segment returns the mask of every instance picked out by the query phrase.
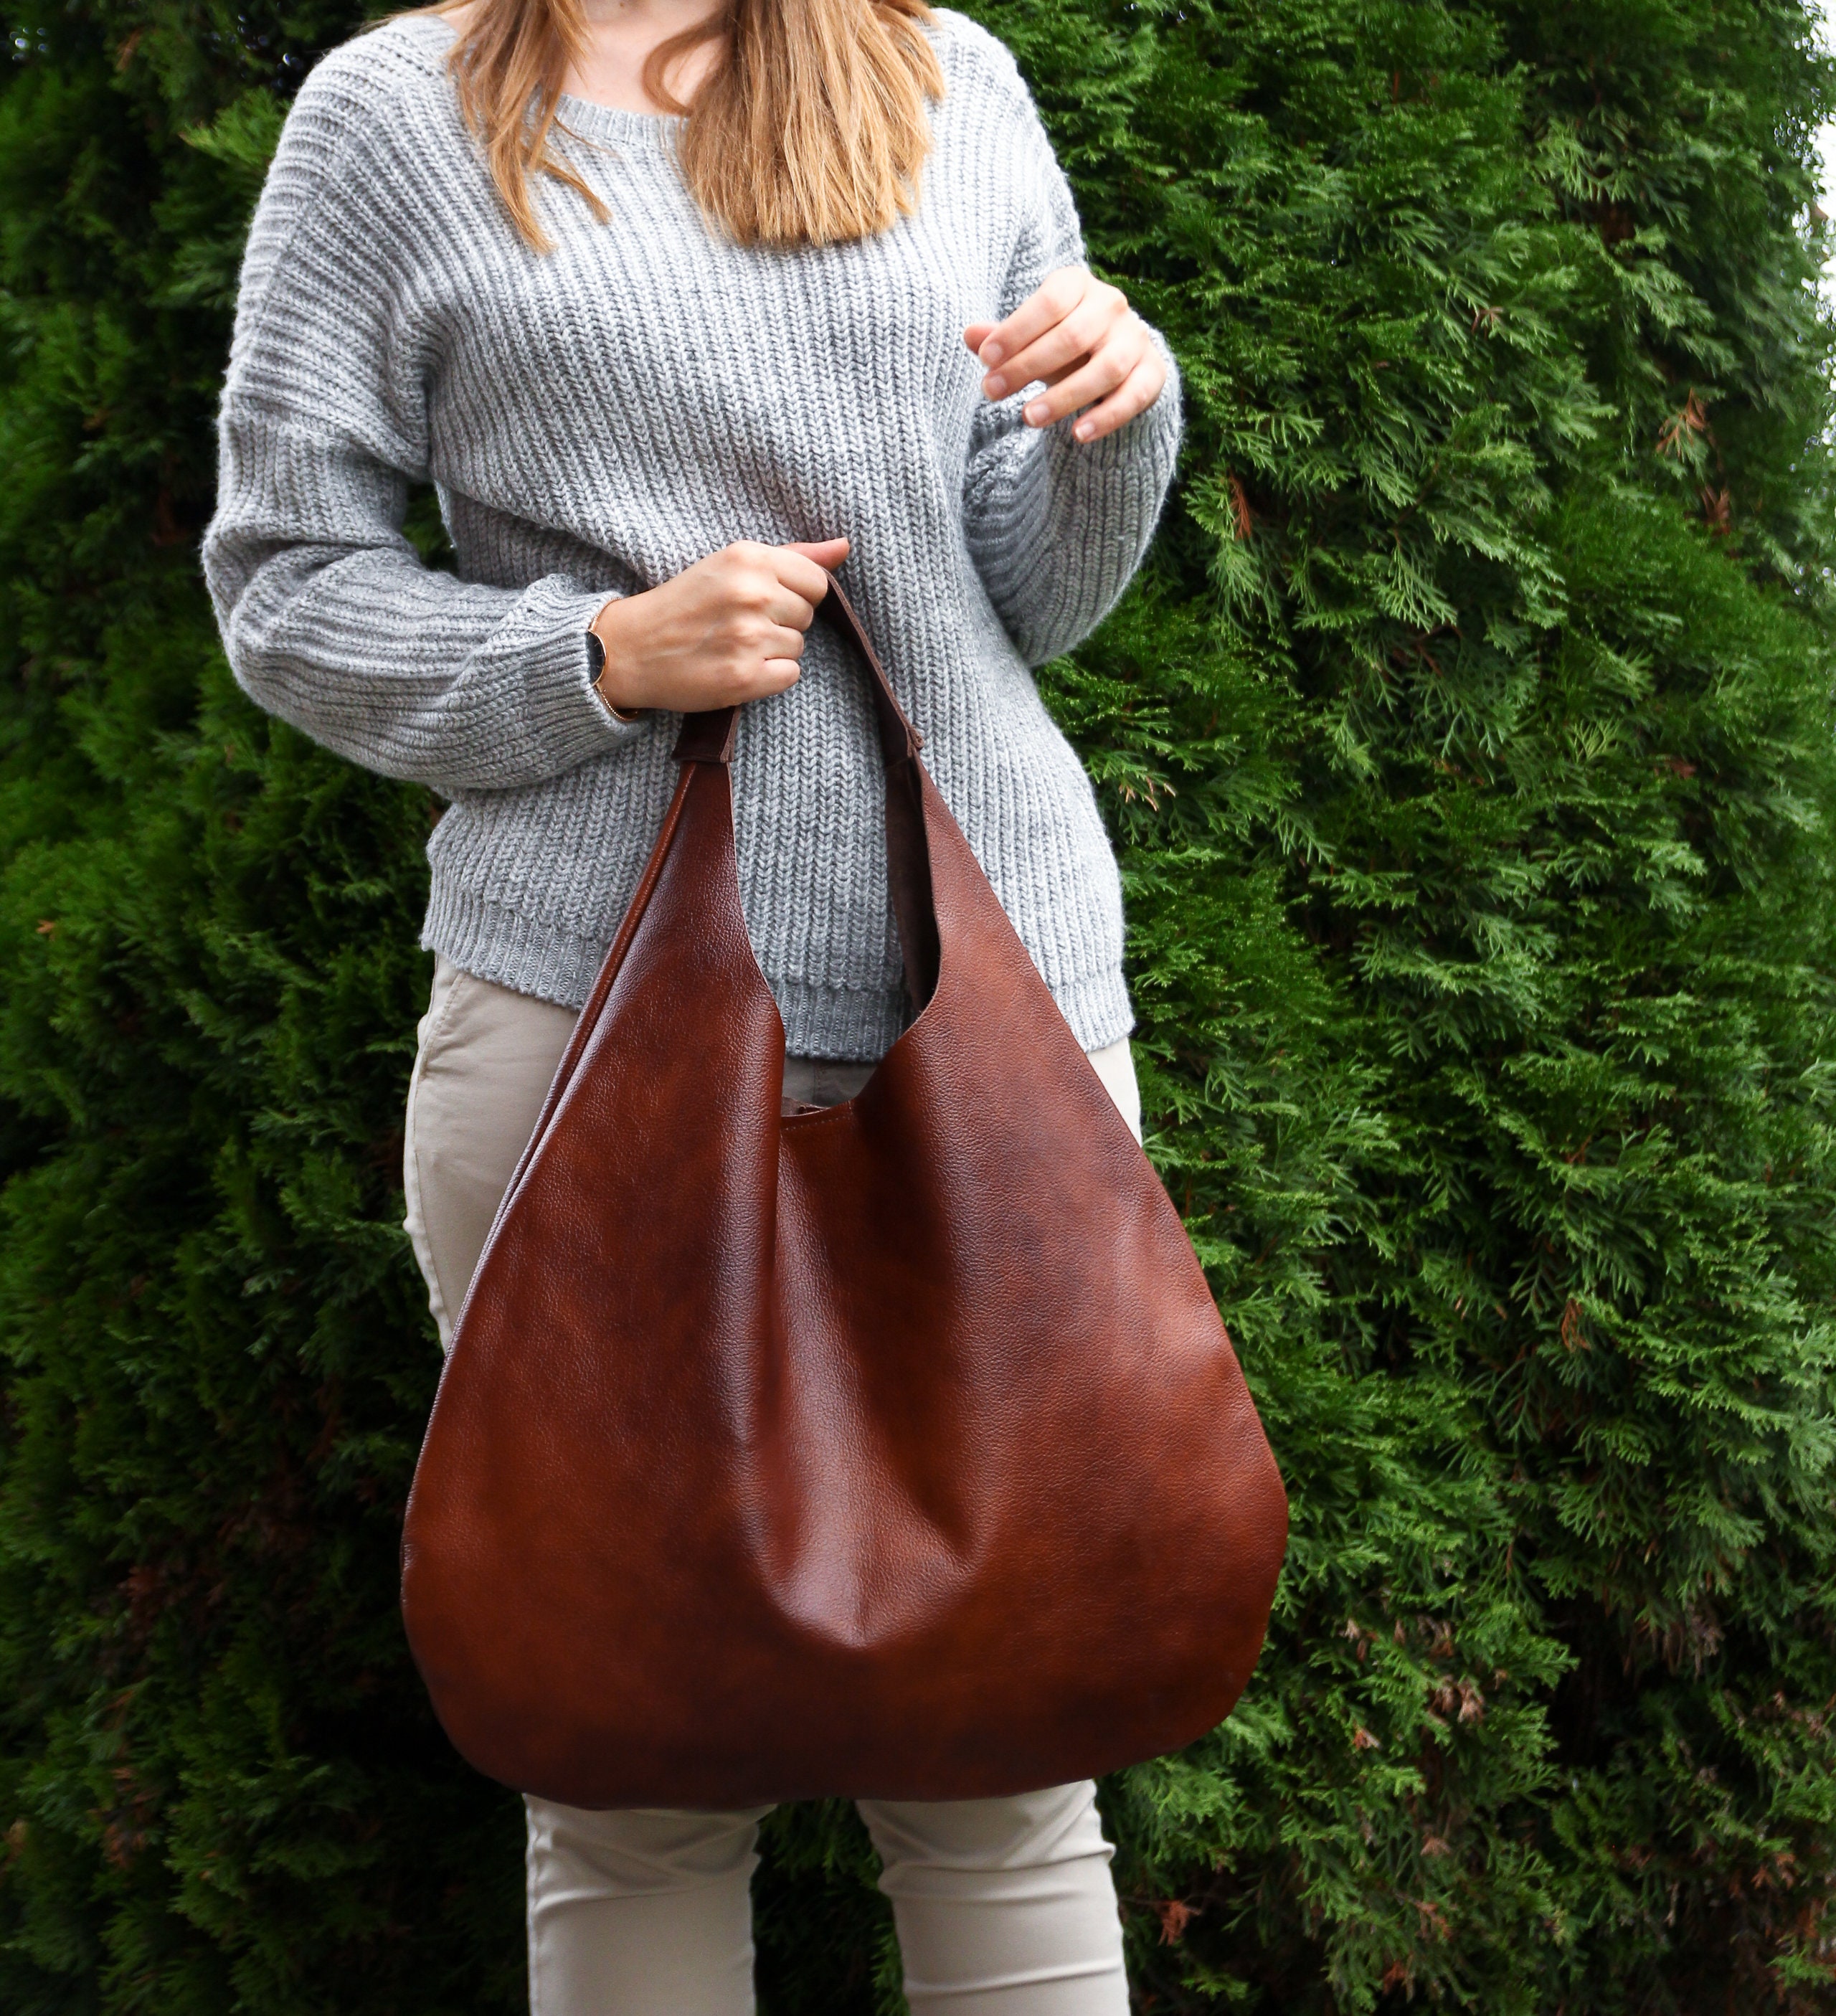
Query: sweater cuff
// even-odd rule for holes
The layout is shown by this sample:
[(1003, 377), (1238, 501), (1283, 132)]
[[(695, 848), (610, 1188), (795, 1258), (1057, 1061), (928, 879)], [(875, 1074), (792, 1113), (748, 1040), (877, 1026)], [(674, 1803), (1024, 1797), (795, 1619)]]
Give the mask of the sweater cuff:
[(610, 597), (607, 591), (580, 591), (561, 577), (552, 586), (538, 583), (549, 619), (545, 633), (526, 660), (526, 695), (531, 728), (551, 758), (555, 775), (628, 743), (646, 732), (646, 720), (621, 721), (594, 689), (586, 632), (592, 620)]

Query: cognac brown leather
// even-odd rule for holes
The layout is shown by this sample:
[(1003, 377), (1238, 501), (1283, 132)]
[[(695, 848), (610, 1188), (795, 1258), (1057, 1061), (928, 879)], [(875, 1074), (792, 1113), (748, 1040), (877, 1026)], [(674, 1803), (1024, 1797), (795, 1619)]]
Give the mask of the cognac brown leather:
[(481, 1771), (574, 1806), (729, 1807), (822, 1795), (936, 1799), (993, 1796), (1083, 1778), (1183, 1744), (1229, 1712), (1258, 1654), (1287, 1537), (1286, 1496), (1237, 1361), (1175, 1209), (1071, 1032), (917, 754), (920, 743), (838, 588), (822, 605), (855, 641), (871, 674), (884, 756), (891, 886), (916, 1018), (852, 1100), (783, 1115), (783, 1029), (751, 948), (739, 897), (729, 774), (734, 710), (689, 717), (677, 747), (681, 777), (651, 859), (576, 1029), (471, 1283), (420, 1455), (404, 1533), (403, 1606), (412, 1651), (452, 1741)]

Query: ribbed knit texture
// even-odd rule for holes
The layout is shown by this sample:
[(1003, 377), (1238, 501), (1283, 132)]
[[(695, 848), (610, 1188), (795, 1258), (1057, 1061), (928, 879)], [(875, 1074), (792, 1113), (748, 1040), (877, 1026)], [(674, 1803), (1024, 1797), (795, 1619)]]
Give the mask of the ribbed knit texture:
[[(519, 239), (465, 131), (444, 61), (454, 31), (432, 16), (398, 20), (334, 49), (307, 80), (290, 113), (250, 233), (220, 423), (221, 495), (203, 557), (232, 666), (257, 702), (356, 761), (451, 798), (429, 846), (433, 881), (423, 941), (475, 974), (571, 1006), (581, 1003), (635, 884), (673, 786), (674, 716), (621, 725), (592, 692), (584, 631), (608, 594), (651, 588), (733, 540), (852, 539), (842, 575), (925, 742), (927, 765), (1082, 1044), (1095, 1049), (1128, 1031), (1119, 878), (1087, 778), (1041, 704), (1030, 670), (1087, 635), (1119, 595), (1146, 547), (1171, 476), (1179, 429), (1176, 379), (1149, 412), (1094, 447), (1021, 424), (1019, 397), (990, 405), (961, 334), (968, 320), (1009, 313), (1052, 271), (1084, 257), (1071, 196), (1010, 56), (978, 26), (941, 11), (931, 30), (947, 81), (917, 214), (868, 241), (790, 252), (736, 247), (710, 229), (679, 178), (673, 121), (563, 99), (564, 150), (610, 207), (602, 225), (577, 196), (538, 177), (538, 203), (557, 249), (538, 256)], [(902, 1026), (902, 995), (886, 887), (880, 772), (862, 672), (819, 621), (794, 687), (743, 711), (733, 771), (742, 895), (755, 949), (796, 1053), (852, 1060), (882, 1054)], [(457, 556), (458, 576), (424, 567), (400, 529), (409, 483), (433, 481)]]

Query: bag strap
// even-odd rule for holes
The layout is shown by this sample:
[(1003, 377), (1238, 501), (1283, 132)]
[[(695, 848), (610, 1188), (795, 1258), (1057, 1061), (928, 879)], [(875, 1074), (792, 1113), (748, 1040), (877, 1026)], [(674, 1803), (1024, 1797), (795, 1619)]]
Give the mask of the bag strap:
[[(867, 668), (886, 773), (886, 815), (889, 886), (914, 1016), (922, 1011), (935, 990), (940, 956), (923, 807), (924, 776), (917, 755), (923, 740), (899, 704), (861, 620), (832, 573), (828, 592), (818, 607), (851, 643)], [(729, 764), (739, 714), (737, 705), (686, 715), (672, 756), (677, 764)]]

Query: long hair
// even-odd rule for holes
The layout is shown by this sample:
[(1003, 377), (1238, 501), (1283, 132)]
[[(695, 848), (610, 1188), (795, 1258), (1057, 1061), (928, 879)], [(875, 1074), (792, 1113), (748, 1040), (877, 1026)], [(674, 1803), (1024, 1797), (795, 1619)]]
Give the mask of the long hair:
[[(738, 243), (819, 246), (872, 235), (916, 208), (920, 172), (931, 142), (926, 102), (944, 95), (943, 75), (920, 23), (931, 17), (925, 0), (732, 0), (704, 24), (666, 41), (647, 59), (643, 80), (653, 99), (682, 118), (678, 153), (684, 180), (705, 214)], [(518, 232), (538, 253), (552, 247), (536, 217), (530, 177), (544, 174), (577, 193), (602, 222), (609, 214), (605, 202), (549, 146), (567, 66), (588, 46), (581, 0), (479, 0), (448, 57), (463, 111)], [(671, 66), (709, 39), (722, 45), (689, 103), (677, 99), (666, 82)], [(413, 12), (446, 14), (458, 0), (439, 0)]]

